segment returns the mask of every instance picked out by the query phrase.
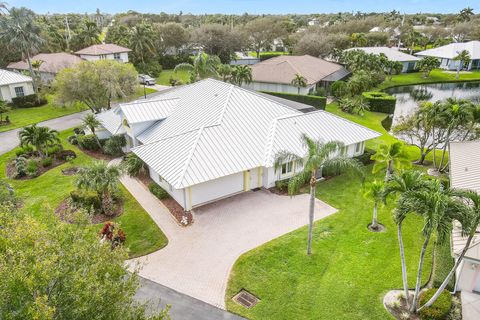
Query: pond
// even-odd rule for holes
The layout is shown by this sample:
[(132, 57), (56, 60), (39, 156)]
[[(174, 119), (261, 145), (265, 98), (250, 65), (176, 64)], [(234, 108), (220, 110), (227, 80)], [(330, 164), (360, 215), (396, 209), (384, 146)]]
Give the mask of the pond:
[(444, 100), (451, 97), (454, 97), (458, 99), (466, 99), (474, 101), (476, 103), (480, 103), (480, 81), (476, 82), (461, 82), (447, 83), (427, 84), (396, 87), (384, 90), (387, 93), (396, 96), (397, 100), (395, 110), (393, 117), (393, 125), (401, 116), (405, 116), (413, 112), (418, 105), (418, 101), (430, 101), (434, 102), (440, 100)]

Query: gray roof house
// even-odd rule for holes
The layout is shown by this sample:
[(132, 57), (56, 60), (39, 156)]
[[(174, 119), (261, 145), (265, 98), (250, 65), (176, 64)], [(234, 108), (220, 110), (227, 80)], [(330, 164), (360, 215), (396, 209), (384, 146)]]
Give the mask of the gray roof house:
[(125, 63), (129, 62), (128, 55), (130, 51), (131, 53), (131, 49), (127, 48), (114, 44), (96, 44), (80, 50), (74, 53), (83, 59), (90, 61), (107, 59), (108, 60), (114, 60)]
[(421, 59), (419, 58), (401, 51), (396, 48), (386, 47), (356, 47), (354, 48), (347, 49), (344, 51), (359, 50), (364, 51), (365, 53), (378, 55), (382, 54), (386, 56), (391, 61), (401, 62), (403, 65), (402, 73), (414, 71), (415, 70), (416, 62)]
[(468, 65), (464, 66), (460, 66), (461, 69), (471, 70), (472, 69), (480, 69), (480, 41), (475, 40), (463, 43), (451, 43), (447, 45), (423, 51), (416, 53), (417, 56), (422, 57), (428, 56), (435, 57), (439, 59), (441, 63), (440, 67), (447, 70), (457, 70), (461, 62), (454, 59), (458, 54), (464, 50), (468, 51), (470, 56), (471, 61)]

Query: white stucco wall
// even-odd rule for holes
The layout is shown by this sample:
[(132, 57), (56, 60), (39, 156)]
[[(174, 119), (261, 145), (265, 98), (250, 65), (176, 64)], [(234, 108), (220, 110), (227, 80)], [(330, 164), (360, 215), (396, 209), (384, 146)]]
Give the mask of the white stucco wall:
[(1, 86), (0, 89), (0, 100), (11, 102), (13, 97), (17, 97), (15, 90), (16, 87), (21, 87), (23, 88), (24, 96), (33, 94), (34, 93), (33, 86), (31, 82), (20, 82), (22, 83), (18, 83), (7, 85)]
[(194, 207), (203, 204), (238, 193), (244, 191), (244, 175), (243, 171), (238, 173), (234, 174), (217, 179), (195, 185), (190, 188), (191, 202), (191, 206)]
[(457, 284), (456, 289), (458, 291), (465, 291), (472, 292), (473, 290), (478, 291), (480, 290), (480, 261), (473, 261), (465, 259), (464, 258), (463, 262), (457, 270), (456, 273)]
[[(253, 83), (243, 85), (242, 87), (252, 90), (259, 91), (265, 91), (276, 92), (289, 93), (298, 94), (298, 88), (291, 85), (285, 84), (268, 83), (260, 82), (251, 82)], [(300, 88), (300, 94), (307, 94), (315, 92), (315, 85), (311, 85), (305, 88)]]
[(183, 207), (185, 206), (184, 189), (175, 189), (169, 184), (164, 180), (160, 178), (160, 177), (149, 165), (149, 174), (153, 181), (154, 181), (166, 191)]
[[(81, 53), (80, 58), (84, 59), (88, 61), (107, 60), (115, 60), (114, 55), (115, 54), (97, 55), (82, 55)], [(120, 53), (120, 59), (123, 63), (127, 63), (129, 61), (127, 52), (123, 52), (125, 53)]]

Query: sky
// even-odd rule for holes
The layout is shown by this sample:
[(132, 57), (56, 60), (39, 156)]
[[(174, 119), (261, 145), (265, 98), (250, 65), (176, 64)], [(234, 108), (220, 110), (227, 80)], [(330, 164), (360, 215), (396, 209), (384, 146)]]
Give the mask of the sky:
[(103, 12), (112, 13), (124, 12), (131, 10), (140, 12), (157, 13), (161, 12), (174, 13), (180, 12), (197, 14), (210, 13), (241, 14), (245, 12), (256, 14), (319, 13), (354, 12), (358, 11), (367, 12), (385, 12), (395, 10), (405, 13), (415, 13), (419, 12), (430, 13), (455, 13), (468, 6), (474, 9), (476, 13), (480, 13), (480, 1), (460, 0), (403, 0), (399, 1), (387, 0), (1, 0), (7, 2), (9, 6), (24, 6), (33, 10), (38, 13), (67, 13), (72, 12), (76, 13), (93, 12), (98, 8)]

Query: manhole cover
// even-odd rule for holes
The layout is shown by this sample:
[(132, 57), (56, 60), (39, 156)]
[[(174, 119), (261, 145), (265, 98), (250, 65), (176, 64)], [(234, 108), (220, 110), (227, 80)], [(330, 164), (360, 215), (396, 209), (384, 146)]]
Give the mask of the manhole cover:
[(234, 301), (246, 308), (251, 308), (257, 304), (260, 300), (255, 296), (248, 292), (242, 289), (238, 294), (233, 297), (233, 301)]

